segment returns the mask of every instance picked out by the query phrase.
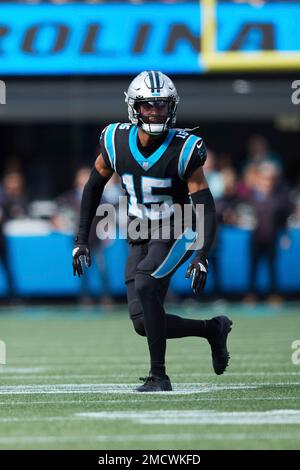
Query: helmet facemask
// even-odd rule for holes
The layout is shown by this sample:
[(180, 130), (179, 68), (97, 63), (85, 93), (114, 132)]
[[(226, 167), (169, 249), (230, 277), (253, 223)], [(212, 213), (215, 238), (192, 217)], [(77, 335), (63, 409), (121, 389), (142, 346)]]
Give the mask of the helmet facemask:
[[(134, 104), (132, 105), (132, 116), (137, 122), (137, 126), (142, 128), (147, 134), (156, 135), (161, 134), (174, 125), (176, 120), (176, 109), (177, 105), (174, 99), (170, 98), (152, 98), (148, 99), (134, 100)], [(165, 112), (162, 112), (163, 108)]]

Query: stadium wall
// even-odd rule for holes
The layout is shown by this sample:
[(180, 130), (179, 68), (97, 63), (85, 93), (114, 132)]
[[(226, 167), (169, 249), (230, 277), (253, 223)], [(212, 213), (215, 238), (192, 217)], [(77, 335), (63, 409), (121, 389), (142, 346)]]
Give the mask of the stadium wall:
[[(9, 258), (13, 271), (18, 295), (32, 297), (60, 297), (77, 296), (90, 292), (94, 295), (103, 295), (103, 287), (100, 280), (100, 275), (95, 254), (91, 269), (87, 271), (87, 284), (83, 285), (83, 281), (73, 277), (71, 262), (67, 265), (66, 260), (70, 259), (74, 236), (59, 233), (47, 233), (37, 236), (12, 236), (8, 237), (9, 247)], [(220, 231), (219, 245), (223, 248), (217, 252), (217, 262), (222, 292), (226, 294), (242, 294), (247, 292), (249, 281), (249, 255), (250, 231), (227, 227), (223, 227)], [(297, 293), (300, 289), (300, 265), (299, 261), (300, 245), (300, 230), (289, 230), (290, 245), (284, 249), (280, 244), (280, 236), (278, 240), (279, 248), (276, 268), (280, 293)], [(104, 263), (106, 267), (108, 293), (114, 296), (122, 296), (126, 294), (124, 279), (126, 258), (128, 247), (127, 243), (123, 238), (112, 241), (107, 241), (102, 248)], [(172, 292), (182, 295), (191, 295), (189, 280), (185, 279), (186, 263), (175, 274), (172, 279), (171, 286)], [(265, 263), (261, 261), (257, 281), (257, 291), (264, 292), (268, 290), (268, 277)], [(0, 265), (0, 296), (4, 296), (6, 291), (6, 282), (1, 264)], [(212, 292), (214, 288), (214, 270), (210, 269), (206, 293)], [(55, 262), (53, 262), (53, 253), (55, 253)], [(288, 270), (283, 268), (289, 266)]]

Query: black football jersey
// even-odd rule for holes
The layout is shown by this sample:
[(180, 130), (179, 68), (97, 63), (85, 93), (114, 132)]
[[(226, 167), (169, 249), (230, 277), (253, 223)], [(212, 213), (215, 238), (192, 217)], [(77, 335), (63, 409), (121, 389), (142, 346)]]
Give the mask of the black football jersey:
[(132, 218), (160, 219), (170, 215), (170, 208), (175, 203), (182, 205), (190, 202), (187, 184), (187, 179), (198, 167), (203, 165), (206, 159), (206, 150), (204, 142), (201, 138), (183, 129), (169, 129), (159, 147), (151, 154), (146, 157), (138, 146), (138, 127), (129, 123), (115, 123), (107, 126), (103, 131), (100, 138), (101, 152), (107, 166), (117, 173), (120, 177), (128, 199), (128, 215)]

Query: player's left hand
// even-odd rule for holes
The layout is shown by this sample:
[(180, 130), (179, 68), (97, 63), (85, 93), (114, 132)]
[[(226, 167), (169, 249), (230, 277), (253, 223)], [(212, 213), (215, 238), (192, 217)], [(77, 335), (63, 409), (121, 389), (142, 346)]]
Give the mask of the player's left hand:
[(208, 269), (208, 261), (206, 257), (203, 252), (198, 252), (195, 257), (191, 262), (187, 270), (186, 274), (186, 278), (188, 278), (192, 275), (191, 287), (195, 294), (199, 294), (204, 288), (206, 284), (207, 275)]
[(87, 244), (80, 243), (76, 241), (74, 247), (72, 254), (73, 258), (73, 272), (74, 276), (78, 275), (79, 277), (84, 274), (83, 273), (82, 261), (84, 260), (87, 267), (91, 267), (91, 261), (90, 252), (89, 248)]

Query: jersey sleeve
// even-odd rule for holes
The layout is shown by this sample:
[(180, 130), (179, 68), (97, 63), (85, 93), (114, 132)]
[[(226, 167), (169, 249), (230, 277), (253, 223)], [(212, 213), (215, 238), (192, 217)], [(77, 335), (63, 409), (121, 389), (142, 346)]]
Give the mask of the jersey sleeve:
[(115, 124), (110, 124), (104, 128), (100, 136), (100, 150), (104, 160), (106, 166), (116, 172), (116, 158), (115, 137), (115, 133), (119, 123)]
[(179, 159), (178, 168), (179, 175), (183, 180), (187, 180), (192, 174), (196, 169), (204, 165), (207, 156), (207, 152), (204, 140), (200, 137), (194, 135), (190, 135), (182, 148)]

